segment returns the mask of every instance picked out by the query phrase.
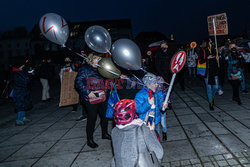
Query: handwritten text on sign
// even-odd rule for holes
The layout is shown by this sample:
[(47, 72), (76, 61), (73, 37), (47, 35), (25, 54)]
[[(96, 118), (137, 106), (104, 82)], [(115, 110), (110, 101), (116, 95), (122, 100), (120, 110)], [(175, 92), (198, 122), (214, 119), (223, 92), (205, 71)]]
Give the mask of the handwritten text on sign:
[(216, 35), (227, 35), (228, 33), (228, 29), (227, 18), (226, 13), (222, 13), (220, 14), (209, 16), (207, 18), (208, 27), (209, 35), (212, 36), (214, 35), (213, 18), (215, 19), (215, 25), (216, 31)]

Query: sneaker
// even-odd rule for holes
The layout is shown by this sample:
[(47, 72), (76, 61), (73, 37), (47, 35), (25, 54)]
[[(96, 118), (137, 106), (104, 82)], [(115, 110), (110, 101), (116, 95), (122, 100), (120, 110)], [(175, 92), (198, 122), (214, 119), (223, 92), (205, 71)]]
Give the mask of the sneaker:
[(23, 121), (21, 120), (16, 120), (15, 125), (17, 126), (21, 126), (25, 125)]
[(246, 90), (242, 90), (243, 95), (244, 94), (247, 94), (249, 92)]
[(218, 93), (220, 96), (223, 95), (224, 92), (222, 90), (218, 90)]
[(87, 120), (87, 116), (85, 115), (86, 116), (81, 116), (77, 119), (75, 120), (78, 122)]
[(26, 117), (23, 117), (22, 121), (25, 122), (31, 122), (31, 120)]

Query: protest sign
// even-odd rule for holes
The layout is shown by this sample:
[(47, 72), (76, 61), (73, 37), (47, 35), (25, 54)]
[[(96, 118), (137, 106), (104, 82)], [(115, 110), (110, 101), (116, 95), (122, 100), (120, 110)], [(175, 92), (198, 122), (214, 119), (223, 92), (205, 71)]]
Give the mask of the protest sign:
[(74, 87), (75, 77), (76, 79), (77, 72), (63, 72), (62, 77), (61, 89), (60, 100), (59, 107), (67, 106), (80, 103), (79, 102), (79, 96), (77, 92)]

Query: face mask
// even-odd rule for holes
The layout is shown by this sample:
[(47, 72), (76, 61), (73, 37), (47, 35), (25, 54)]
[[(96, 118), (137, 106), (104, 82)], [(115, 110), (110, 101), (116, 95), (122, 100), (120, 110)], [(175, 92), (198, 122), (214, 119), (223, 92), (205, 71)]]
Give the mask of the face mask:
[(230, 50), (233, 52), (236, 52), (237, 50), (238, 49), (234, 47)]
[(69, 61), (65, 61), (65, 64), (69, 64), (71, 62)]
[(167, 52), (167, 48), (162, 48), (163, 53), (164, 52)]
[(22, 68), (22, 70), (25, 74), (26, 73), (28, 72), (28, 68), (26, 66)]

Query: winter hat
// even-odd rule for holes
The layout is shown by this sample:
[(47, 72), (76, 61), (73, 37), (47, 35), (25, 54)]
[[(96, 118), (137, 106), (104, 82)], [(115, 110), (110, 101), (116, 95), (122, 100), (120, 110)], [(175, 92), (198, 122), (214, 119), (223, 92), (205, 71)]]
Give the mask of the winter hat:
[(148, 72), (143, 78), (142, 80), (145, 86), (148, 87), (150, 84), (158, 82), (157, 81), (157, 76), (153, 74)]

